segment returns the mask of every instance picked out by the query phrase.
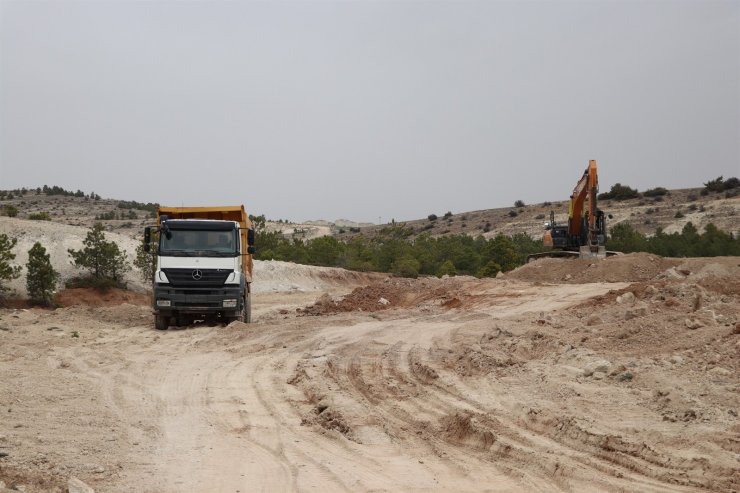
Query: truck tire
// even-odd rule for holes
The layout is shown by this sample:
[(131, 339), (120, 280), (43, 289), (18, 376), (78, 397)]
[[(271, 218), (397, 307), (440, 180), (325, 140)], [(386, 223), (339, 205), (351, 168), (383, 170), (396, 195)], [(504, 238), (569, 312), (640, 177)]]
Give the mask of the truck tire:
[(244, 313), (244, 322), (246, 323), (250, 323), (252, 322), (251, 317), (251, 293), (248, 292), (246, 295)]
[(159, 315), (155, 315), (155, 328), (158, 330), (167, 330), (169, 325), (169, 317), (167, 317)]

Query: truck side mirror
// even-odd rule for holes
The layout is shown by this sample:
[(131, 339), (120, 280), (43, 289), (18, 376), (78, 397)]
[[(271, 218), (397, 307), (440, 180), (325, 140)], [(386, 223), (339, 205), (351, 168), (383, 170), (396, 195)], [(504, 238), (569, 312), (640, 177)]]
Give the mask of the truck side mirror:
[(151, 232), (151, 227), (146, 226), (144, 230), (144, 251), (148, 253), (149, 251), (150, 253)]
[(247, 249), (247, 253), (250, 254), (254, 254), (256, 252), (256, 248), (253, 246), (248, 246)]
[(254, 229), (248, 229), (247, 234), (247, 244), (252, 247), (255, 243), (255, 233)]

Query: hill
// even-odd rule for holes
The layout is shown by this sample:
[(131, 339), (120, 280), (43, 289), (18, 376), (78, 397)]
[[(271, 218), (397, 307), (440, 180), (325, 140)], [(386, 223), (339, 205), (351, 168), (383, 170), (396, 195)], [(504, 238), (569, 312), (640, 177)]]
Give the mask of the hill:
[[(680, 232), (686, 223), (691, 222), (700, 230), (710, 223), (727, 232), (740, 233), (740, 195), (720, 193), (701, 194), (702, 188), (670, 190), (664, 195), (656, 197), (642, 197), (626, 200), (601, 200), (598, 205), (608, 215), (613, 216), (607, 222), (608, 227), (626, 222), (643, 234), (650, 235), (660, 228), (667, 233)], [(405, 225), (414, 231), (414, 236), (425, 233), (435, 236), (450, 234), (482, 235), (487, 238), (493, 237), (500, 233), (507, 235), (525, 233), (535, 238), (541, 237), (551, 210), (555, 212), (556, 223), (567, 222), (568, 201), (533, 203), (522, 207), (507, 207), (457, 213), (435, 213), (424, 219), (406, 221)], [(372, 236), (388, 225), (377, 225), (337, 234), (343, 239), (347, 239), (359, 233)]]
[[(667, 190), (665, 195), (653, 197), (642, 196), (627, 200), (600, 200), (599, 207), (612, 217), (608, 221), (608, 226), (626, 222), (643, 234), (652, 235), (659, 228), (668, 233), (679, 231), (690, 221), (700, 230), (710, 223), (725, 231), (737, 234), (740, 230), (740, 196), (736, 189), (726, 192), (702, 194), (702, 188)], [(138, 239), (145, 226), (152, 224), (153, 212), (158, 204), (112, 199), (105, 199), (97, 196), (49, 195), (37, 188), (25, 192), (0, 190), (0, 211), (4, 216), (8, 206), (18, 210), (17, 218), (27, 219), (36, 214), (47, 213), (50, 221), (74, 226), (89, 227), (96, 222), (102, 222), (107, 230)], [(521, 207), (504, 207), (457, 213), (437, 211), (425, 218), (408, 221), (403, 223), (414, 231), (413, 237), (425, 232), (433, 236), (461, 233), (489, 238), (501, 233), (507, 235), (525, 233), (536, 239), (540, 237), (551, 210), (555, 212), (556, 221), (560, 223), (567, 221), (568, 200), (525, 205)], [(266, 222), (267, 231), (279, 231), (287, 238), (309, 239), (329, 235), (342, 239), (348, 239), (359, 234), (373, 236), (388, 224), (376, 225), (341, 219), (334, 222), (320, 220), (296, 223), (285, 220)]]

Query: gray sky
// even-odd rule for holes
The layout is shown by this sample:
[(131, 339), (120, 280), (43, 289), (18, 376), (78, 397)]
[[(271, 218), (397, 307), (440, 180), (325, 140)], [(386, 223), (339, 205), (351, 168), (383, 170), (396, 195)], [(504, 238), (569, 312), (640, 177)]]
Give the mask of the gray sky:
[(347, 218), (374, 222), (420, 218), (432, 213), (456, 212), (567, 198), (590, 159), (598, 159), (602, 192), (618, 181), (636, 188), (697, 186), (715, 176), (740, 176), (740, 1), (577, 2), (361, 1), (338, 2), (2, 1), (0, 5), (0, 189), (58, 185), (107, 197), (175, 205), (245, 204), (250, 212), (297, 220)]

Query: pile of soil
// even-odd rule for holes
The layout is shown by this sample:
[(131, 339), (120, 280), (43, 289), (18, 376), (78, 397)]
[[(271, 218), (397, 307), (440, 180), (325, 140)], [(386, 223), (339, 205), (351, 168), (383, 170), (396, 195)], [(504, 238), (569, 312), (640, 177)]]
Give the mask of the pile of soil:
[(455, 308), (460, 306), (460, 300), (454, 296), (464, 278), (450, 279), (427, 278), (418, 280), (394, 278), (387, 278), (382, 281), (376, 282), (356, 288), (350, 293), (342, 297), (334, 298), (325, 293), (314, 304), (299, 311), (301, 315), (322, 315), (335, 313), (359, 311), (371, 312), (397, 308), (411, 308), (423, 303), (435, 302), (447, 308)]
[(74, 288), (60, 291), (55, 296), (54, 301), (59, 306), (75, 306), (79, 305), (96, 306), (103, 306), (120, 305), (125, 303), (136, 305), (146, 305), (150, 304), (150, 295), (116, 288), (111, 288), (105, 291), (101, 291), (91, 288)]
[(577, 284), (591, 282), (634, 282), (651, 280), (672, 267), (676, 267), (681, 264), (681, 260), (665, 258), (646, 253), (635, 253), (611, 257), (599, 260), (593, 259), (568, 259), (546, 258), (533, 261), (506, 274), (506, 278), (534, 282), (567, 283)]

